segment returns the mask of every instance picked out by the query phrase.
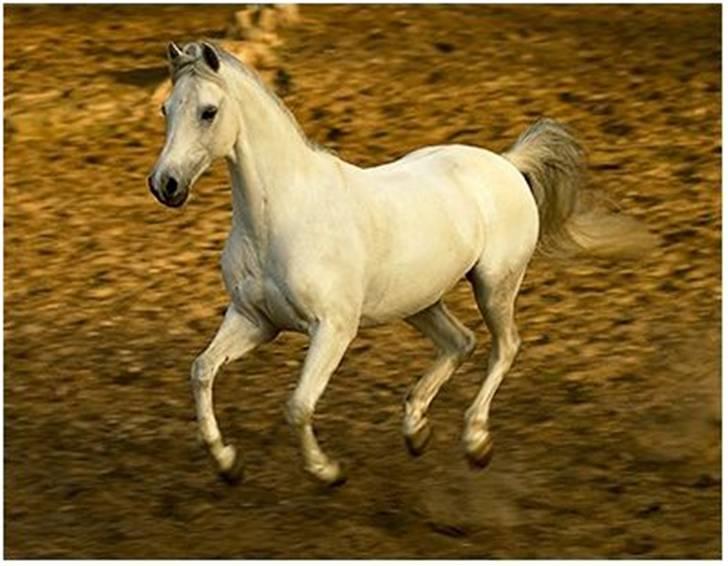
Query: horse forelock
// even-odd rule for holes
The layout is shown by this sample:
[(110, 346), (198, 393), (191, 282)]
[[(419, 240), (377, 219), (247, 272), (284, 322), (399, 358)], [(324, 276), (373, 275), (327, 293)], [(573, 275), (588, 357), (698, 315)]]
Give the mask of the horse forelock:
[(170, 63), (171, 79), (174, 84), (182, 76), (188, 74), (193, 74), (202, 76), (208, 79), (220, 82), (220, 78), (218, 74), (209, 68), (203, 57), (203, 50), (202, 45), (198, 42), (193, 42), (185, 45), (179, 55)]

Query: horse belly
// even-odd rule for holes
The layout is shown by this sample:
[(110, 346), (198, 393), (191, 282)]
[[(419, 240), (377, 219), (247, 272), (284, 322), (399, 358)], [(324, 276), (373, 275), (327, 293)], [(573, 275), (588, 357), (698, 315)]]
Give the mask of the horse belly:
[(362, 323), (367, 326), (408, 317), (434, 304), (468, 272), (479, 258), (482, 248), (482, 227), (478, 212), (472, 210), (467, 214), (462, 214), (457, 223), (443, 224), (452, 221), (452, 217), (446, 216), (433, 225), (424, 218), (411, 224), (413, 229), (392, 240), (393, 245), (382, 260), (374, 263), (377, 273), (367, 291), (362, 314)]
[(412, 278), (395, 285), (386, 297), (377, 299), (371, 302), (365, 302), (361, 316), (361, 326), (368, 327), (383, 324), (391, 321), (404, 319), (417, 313), (434, 304), (441, 299), (446, 292), (453, 288), (469, 269), (467, 268), (451, 272), (450, 277), (437, 279), (433, 284), (423, 285), (413, 282)]

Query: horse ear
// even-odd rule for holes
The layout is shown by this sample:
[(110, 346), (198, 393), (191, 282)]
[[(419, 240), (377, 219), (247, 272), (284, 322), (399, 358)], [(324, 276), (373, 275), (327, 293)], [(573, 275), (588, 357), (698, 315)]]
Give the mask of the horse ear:
[(206, 42), (202, 42), (203, 57), (208, 66), (214, 71), (217, 72), (220, 67), (220, 60), (215, 48), (210, 44)]
[(170, 42), (167, 48), (168, 58), (170, 62), (174, 63), (177, 58), (182, 54), (182, 50), (173, 42)]

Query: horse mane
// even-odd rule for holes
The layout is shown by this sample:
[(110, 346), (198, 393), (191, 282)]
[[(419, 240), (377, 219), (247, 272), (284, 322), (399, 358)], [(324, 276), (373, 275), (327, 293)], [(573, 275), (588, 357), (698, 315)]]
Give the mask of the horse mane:
[[(282, 116), (286, 118), (305, 144), (311, 149), (328, 153), (334, 152), (308, 138), (293, 114), (273, 90), (263, 80), (257, 71), (240, 60), (229, 52), (213, 42), (205, 41), (209, 44), (213, 45), (216, 52), (222, 62), (242, 75), (247, 79), (281, 111)], [(193, 42), (185, 45), (181, 53), (171, 64), (171, 77), (173, 85), (181, 77), (187, 74), (192, 74), (217, 83), (222, 86), (224, 82), (219, 73), (212, 70), (205, 62), (201, 42)]]

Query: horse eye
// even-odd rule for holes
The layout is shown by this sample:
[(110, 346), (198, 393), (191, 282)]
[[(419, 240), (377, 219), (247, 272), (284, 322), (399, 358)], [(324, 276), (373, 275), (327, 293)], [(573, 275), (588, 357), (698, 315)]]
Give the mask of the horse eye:
[(166, 117), (166, 109), (164, 105), (161, 105), (160, 110), (161, 114)]
[(209, 121), (213, 120), (217, 113), (217, 108), (213, 106), (207, 106), (203, 111), (201, 115), (202, 120)]

